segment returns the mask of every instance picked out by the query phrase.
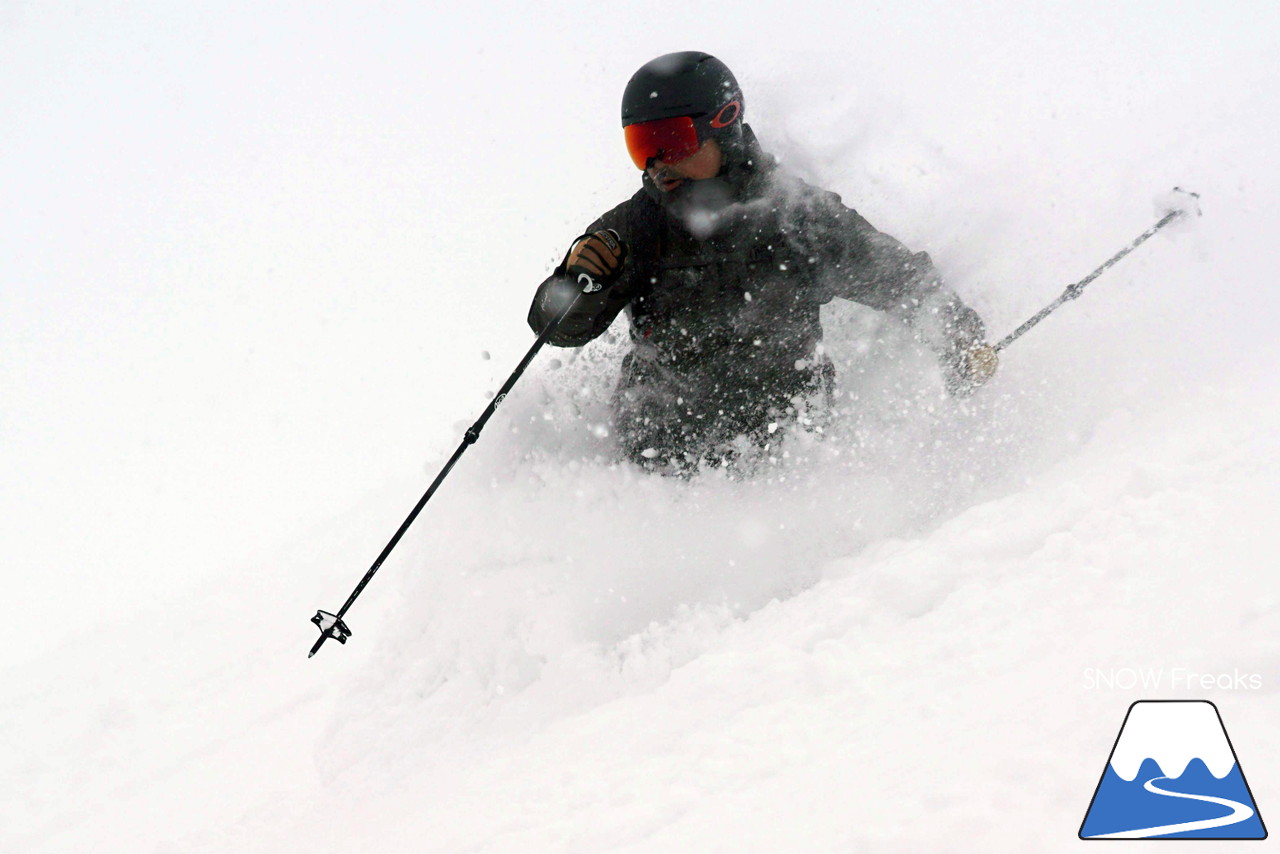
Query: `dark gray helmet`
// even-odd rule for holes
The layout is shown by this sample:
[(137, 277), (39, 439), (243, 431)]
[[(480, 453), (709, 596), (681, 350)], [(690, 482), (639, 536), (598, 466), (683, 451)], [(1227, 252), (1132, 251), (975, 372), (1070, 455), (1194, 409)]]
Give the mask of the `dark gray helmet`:
[(648, 62), (633, 75), (624, 91), (621, 114), (623, 127), (652, 120), (685, 116), (692, 116), (701, 133), (719, 137), (740, 136), (744, 109), (743, 96), (736, 80), (726, 65), (718, 59), (705, 53), (690, 51), (666, 54)]

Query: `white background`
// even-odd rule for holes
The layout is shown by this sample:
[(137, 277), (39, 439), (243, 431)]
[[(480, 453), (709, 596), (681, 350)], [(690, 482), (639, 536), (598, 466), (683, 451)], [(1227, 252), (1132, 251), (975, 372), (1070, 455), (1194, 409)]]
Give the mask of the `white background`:
[[(370, 850), (911, 850), (967, 838), (988, 851), (1069, 846), (1130, 695), (1083, 690), (1083, 668), (1185, 664), (1263, 672), (1263, 690), (1218, 699), (1264, 816), (1280, 797), (1274, 692), (1280, 676), (1275, 361), (1280, 25), (1273, 3), (897, 4), (848, 9), (825, 4), (547, 5), (6, 4), (0, 12), (0, 569), (6, 594), (0, 833), (18, 851)], [(736, 70), (763, 145), (915, 249), (928, 249), (951, 285), (1002, 335), (1151, 224), (1152, 199), (1177, 183), (1202, 192), (1206, 216), (1182, 234), (1155, 239), (1008, 353), (998, 379), (970, 404), (948, 402), (915, 345), (874, 316), (835, 306), (827, 330), (853, 404), (832, 442), (798, 451), (754, 482), (659, 483), (607, 462), (602, 409), (619, 349), (604, 341), (573, 357), (545, 353), (351, 615), (354, 640), (306, 662), (314, 608), (336, 608), (527, 345), (527, 300), (568, 239), (637, 186), (617, 125), (620, 91), (634, 69), (657, 54), (686, 48), (714, 52)]]

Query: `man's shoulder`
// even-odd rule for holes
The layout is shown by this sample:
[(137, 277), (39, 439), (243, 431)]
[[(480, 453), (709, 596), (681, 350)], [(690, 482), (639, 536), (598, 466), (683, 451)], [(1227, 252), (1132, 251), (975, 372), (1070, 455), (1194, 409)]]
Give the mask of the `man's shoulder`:
[(613, 206), (600, 217), (601, 221), (625, 219), (631, 212), (637, 201), (636, 194)]
[(661, 212), (657, 205), (650, 199), (642, 188), (629, 198), (615, 206), (600, 216), (592, 228), (611, 228), (618, 232), (625, 242), (631, 243), (637, 240), (643, 240), (653, 232), (653, 226)]
[(775, 207), (783, 215), (783, 219), (810, 226), (828, 222), (834, 223), (851, 211), (837, 192), (816, 185), (779, 167), (770, 177), (768, 196)]

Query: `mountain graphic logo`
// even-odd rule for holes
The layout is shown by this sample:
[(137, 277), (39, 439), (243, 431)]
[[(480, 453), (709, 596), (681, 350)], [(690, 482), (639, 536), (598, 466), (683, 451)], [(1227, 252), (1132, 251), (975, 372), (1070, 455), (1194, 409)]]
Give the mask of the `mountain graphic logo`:
[(1208, 701), (1143, 700), (1131, 704), (1078, 835), (1082, 839), (1171, 839), (1264, 840), (1268, 835), (1216, 705)]

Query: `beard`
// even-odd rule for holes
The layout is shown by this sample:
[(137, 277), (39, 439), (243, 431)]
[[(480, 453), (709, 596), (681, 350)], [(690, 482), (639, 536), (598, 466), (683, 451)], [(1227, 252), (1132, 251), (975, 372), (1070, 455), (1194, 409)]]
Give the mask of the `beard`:
[(731, 219), (730, 215), (737, 205), (737, 194), (733, 186), (721, 177), (700, 180), (685, 179), (681, 184), (668, 192), (662, 192), (650, 181), (645, 182), (656, 191), (656, 200), (667, 213), (678, 220), (692, 235), (700, 240), (705, 239), (718, 232)]

